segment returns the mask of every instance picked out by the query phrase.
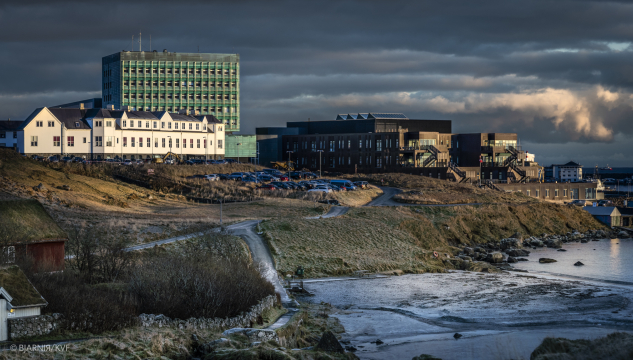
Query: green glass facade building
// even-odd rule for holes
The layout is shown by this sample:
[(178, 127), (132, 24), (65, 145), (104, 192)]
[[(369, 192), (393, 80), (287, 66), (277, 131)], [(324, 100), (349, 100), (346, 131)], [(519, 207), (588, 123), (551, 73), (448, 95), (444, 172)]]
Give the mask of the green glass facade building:
[(197, 112), (202, 115), (213, 115), (225, 124), (225, 131), (229, 134), (240, 130), (240, 67), (238, 54), (220, 54), (131, 51), (125, 51), (102, 57), (102, 91), (103, 107), (107, 108), (112, 106), (116, 109), (127, 109), (141, 111), (161, 111), (176, 112), (187, 110), (191, 113)]

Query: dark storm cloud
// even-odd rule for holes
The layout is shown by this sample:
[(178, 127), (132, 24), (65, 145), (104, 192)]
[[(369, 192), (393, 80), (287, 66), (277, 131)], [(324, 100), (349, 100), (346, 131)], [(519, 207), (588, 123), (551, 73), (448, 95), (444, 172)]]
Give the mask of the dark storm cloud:
[[(417, 1), (401, 2), (379, 1), (99, 1), (27, 1), (0, 4), (0, 47), (0, 117), (26, 117), (34, 108), (96, 96), (100, 90), (100, 57), (125, 49), (138, 49), (138, 31), (143, 31), (143, 50), (149, 50), (149, 34), (152, 38), (152, 49), (185, 52), (233, 52), (241, 54), (242, 128), (252, 133), (255, 126), (270, 125), (283, 126), (285, 121), (305, 119), (330, 119), (338, 113), (373, 111), (405, 112), (411, 118), (453, 118), (455, 131), (506, 131), (519, 133), (524, 141), (534, 144), (551, 144), (572, 153), (576, 142), (605, 142), (617, 148), (632, 134), (633, 74), (631, 40), (633, 36), (633, 5), (627, 2), (578, 1)], [(615, 157), (615, 150), (604, 154)]]

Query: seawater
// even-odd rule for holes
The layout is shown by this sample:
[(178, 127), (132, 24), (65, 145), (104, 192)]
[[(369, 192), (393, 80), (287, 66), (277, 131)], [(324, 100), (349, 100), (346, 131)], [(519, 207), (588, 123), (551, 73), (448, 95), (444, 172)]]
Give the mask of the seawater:
[[(633, 239), (604, 239), (599, 241), (590, 241), (586, 243), (578, 243), (574, 242), (563, 244), (563, 249), (568, 251), (559, 251), (549, 248), (528, 249), (532, 253), (527, 257), (528, 261), (516, 263), (513, 267), (526, 270), (529, 272), (550, 274), (575, 278), (627, 285), (633, 285)], [(542, 264), (538, 262), (538, 258), (551, 258), (558, 262)], [(573, 266), (578, 261), (582, 262), (584, 266)]]

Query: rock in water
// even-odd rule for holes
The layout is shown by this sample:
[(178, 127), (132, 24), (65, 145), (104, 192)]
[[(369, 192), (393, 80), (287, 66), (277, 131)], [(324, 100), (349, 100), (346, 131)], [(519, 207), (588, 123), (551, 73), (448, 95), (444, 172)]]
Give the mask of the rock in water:
[(426, 354), (422, 354), (418, 356), (417, 356), (411, 359), (414, 360), (443, 360), (441, 359), (431, 355)]
[(344, 349), (331, 331), (328, 330), (324, 332), (321, 338), (318, 343), (317, 348), (318, 349), (323, 351), (344, 353), (345, 351)]
[(552, 263), (557, 262), (556, 260), (548, 258), (540, 258), (539, 261), (539, 263)]
[(486, 261), (492, 263), (499, 263), (503, 262), (503, 255), (500, 253), (495, 252), (495, 253), (488, 254), (486, 258)]
[(510, 256), (509, 256), (507, 260), (508, 263), (515, 263), (519, 261), (514, 258), (515, 257)]
[(556, 251), (563, 252), (568, 251), (564, 249), (559, 249)]
[(456, 340), (462, 337), (464, 335), (458, 334), (460, 333), (456, 333), (455, 332), (454, 337)]
[(584, 264), (582, 262), (578, 261), (573, 265), (576, 266), (583, 266)]

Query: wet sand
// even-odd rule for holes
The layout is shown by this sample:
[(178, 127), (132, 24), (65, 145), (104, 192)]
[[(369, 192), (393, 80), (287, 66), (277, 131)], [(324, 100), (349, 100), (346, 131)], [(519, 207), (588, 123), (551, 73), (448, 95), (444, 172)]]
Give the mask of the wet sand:
[[(324, 281), (306, 281), (306, 288), (316, 296), (303, 299), (314, 303), (329, 302), (339, 310), (333, 316), (338, 317), (346, 330), (343, 338), (359, 350), (355, 353), (362, 359), (409, 359), (423, 352), (445, 359), (485, 359), (528, 358), (532, 350), (547, 336), (562, 336), (572, 338), (594, 338), (615, 331), (633, 329), (633, 312), (630, 305), (633, 294), (633, 287), (629, 286), (557, 278), (553, 276), (516, 273), (488, 274), (465, 272), (453, 272), (445, 274), (425, 274), (375, 279)], [(455, 331), (465, 336), (458, 340), (452, 338)], [(381, 345), (371, 344), (377, 339), (384, 341)]]

